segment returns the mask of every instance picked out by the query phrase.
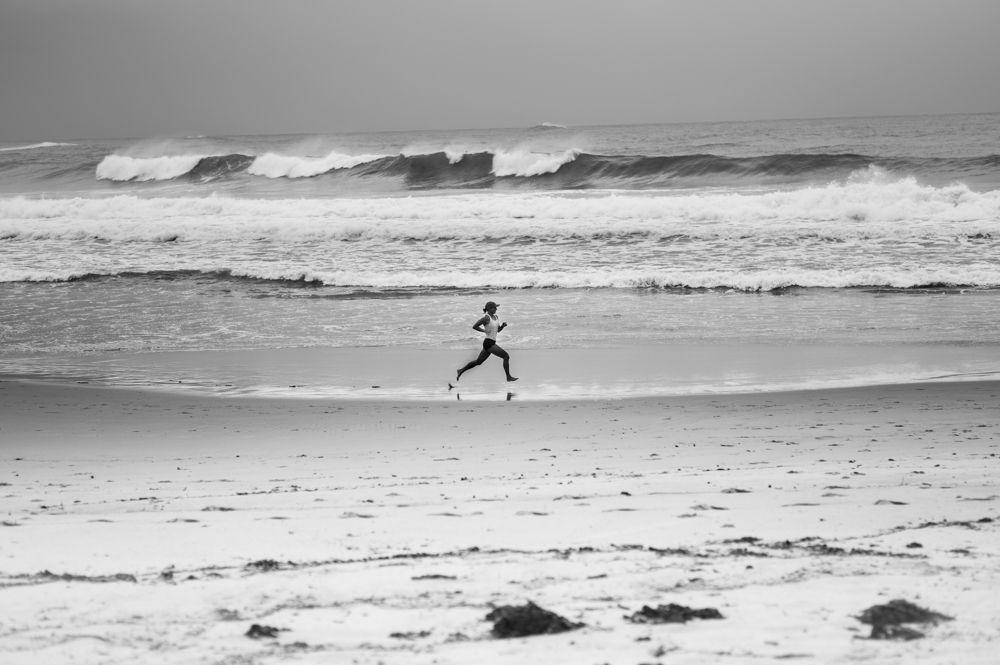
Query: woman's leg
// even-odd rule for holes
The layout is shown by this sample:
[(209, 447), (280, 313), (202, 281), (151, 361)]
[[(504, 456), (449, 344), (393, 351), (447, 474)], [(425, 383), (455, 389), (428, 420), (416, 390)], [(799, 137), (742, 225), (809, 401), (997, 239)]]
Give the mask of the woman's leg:
[(457, 373), (456, 381), (460, 380), (461, 377), (464, 372), (483, 363), (489, 356), (491, 352), (490, 350), (484, 348), (477, 358), (458, 370)]
[(513, 377), (510, 372), (509, 355), (507, 352), (498, 345), (493, 345), (489, 350), (490, 353), (499, 357), (503, 360), (503, 368), (505, 372), (507, 381), (516, 381), (518, 377)]

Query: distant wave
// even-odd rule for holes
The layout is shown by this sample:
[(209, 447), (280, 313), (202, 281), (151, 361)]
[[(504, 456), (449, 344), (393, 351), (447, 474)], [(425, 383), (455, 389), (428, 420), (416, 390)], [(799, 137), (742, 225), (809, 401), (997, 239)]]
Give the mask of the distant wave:
[(970, 270), (955, 268), (910, 270), (882, 268), (850, 272), (839, 270), (778, 269), (740, 272), (715, 270), (689, 271), (643, 271), (608, 269), (591, 269), (576, 271), (505, 272), (459, 271), (398, 271), (386, 272), (304, 271), (263, 265), (257, 268), (197, 269), (103, 272), (63, 270), (47, 272), (29, 269), (0, 269), (0, 282), (63, 282), (97, 280), (108, 278), (160, 279), (207, 278), (221, 280), (246, 280), (298, 286), (334, 287), (391, 290), (435, 291), (459, 289), (468, 290), (499, 290), (549, 288), (593, 288), (691, 290), (727, 290), (745, 292), (770, 292), (801, 288), (878, 288), (908, 290), (1000, 289), (1000, 268)]
[(598, 155), (574, 150), (542, 152), (522, 148), (468, 153), (449, 148), (438, 152), (389, 155), (366, 154), (352, 155), (334, 151), (322, 156), (297, 156), (269, 152), (261, 155), (184, 155), (141, 158), (115, 154), (106, 156), (97, 166), (97, 178), (120, 182), (170, 180), (186, 176), (195, 181), (210, 181), (236, 173), (275, 179), (299, 179), (338, 173), (359, 177), (385, 177), (402, 178), (406, 186), (418, 188), (489, 188), (500, 182), (514, 182), (549, 189), (612, 188), (635, 189), (680, 186), (708, 186), (729, 183), (830, 181), (873, 166), (900, 174), (953, 174), (957, 177), (1000, 169), (1000, 154), (968, 158), (883, 158), (854, 154), (782, 154), (751, 157), (727, 157), (709, 154), (666, 156), (623, 155), (619, 156)]
[(43, 148), (67, 146), (77, 145), (73, 143), (57, 142), (41, 142), (39, 143), (12, 147), (0, 148), (0, 152), (4, 152), (39, 149)]

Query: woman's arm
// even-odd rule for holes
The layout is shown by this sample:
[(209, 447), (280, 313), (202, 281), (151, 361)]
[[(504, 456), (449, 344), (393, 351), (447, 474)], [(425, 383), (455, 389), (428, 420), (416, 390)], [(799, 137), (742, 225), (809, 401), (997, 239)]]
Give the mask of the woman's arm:
[(476, 330), (481, 333), (486, 333), (482, 326), (488, 322), (488, 316), (485, 315), (475, 322), (472, 327)]

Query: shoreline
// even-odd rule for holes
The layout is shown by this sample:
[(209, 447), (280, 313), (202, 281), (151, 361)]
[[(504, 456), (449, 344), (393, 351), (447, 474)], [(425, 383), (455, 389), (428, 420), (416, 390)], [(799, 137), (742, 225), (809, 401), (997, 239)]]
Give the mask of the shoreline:
[[(3, 381), (0, 388), (0, 655), (4, 663), (279, 662), (437, 663), (590, 662), (746, 662), (793, 657), (799, 662), (990, 663), (999, 644), (1000, 607), (993, 601), (1000, 574), (1000, 381), (905, 384), (790, 392), (570, 401), (488, 403), (227, 398), (103, 387)], [(866, 608), (899, 598), (955, 618), (947, 623), (914, 626), (926, 636), (911, 642), (866, 639), (870, 628), (856, 619)], [(584, 626), (568, 633), (506, 640), (494, 639), (484, 618), (493, 607), (530, 601)], [(667, 603), (718, 610), (724, 619), (660, 625), (629, 623), (622, 616)], [(274, 627), (274, 637), (248, 638), (252, 624)]]
[[(616, 394), (548, 397), (508, 398), (499, 390), (491, 392), (493, 399), (455, 399), (461, 386), (441, 392), (448, 398), (400, 397), (392, 394), (320, 395), (288, 393), (263, 394), (257, 393), (233, 393), (191, 390), (186, 387), (174, 389), (166, 385), (117, 385), (55, 377), (42, 377), (0, 373), (0, 414), (10, 415), (10, 405), (51, 401), (62, 395), (78, 395), (85, 404), (89, 393), (115, 396), (121, 400), (139, 400), (165, 407), (179, 403), (191, 405), (229, 404), (314, 407), (318, 405), (343, 406), (377, 409), (408, 408), (447, 408), (453, 405), (462, 406), (510, 408), (532, 406), (547, 408), (600, 406), (606, 404), (628, 405), (635, 407), (676, 404), (696, 405), (705, 402), (757, 400), (770, 403), (784, 398), (797, 402), (830, 400), (849, 395), (911, 393), (931, 390), (963, 392), (963, 386), (976, 392), (996, 390), (1000, 396), (1000, 378), (983, 378), (996, 374), (992, 371), (983, 373), (894, 382), (850, 383), (845, 385), (681, 393)], [(18, 400), (10, 399), (19, 387), (27, 392)], [(517, 382), (505, 385), (517, 387)]]
[(312, 347), (246, 350), (168, 351), (82, 355), (62, 354), (0, 360), (0, 379), (26, 380), (238, 397), (436, 402), (458, 399), (475, 400), (565, 401), (635, 398), (671, 398), (692, 395), (772, 393), (937, 381), (958, 381), (1000, 378), (1000, 346), (919, 344), (750, 344), (712, 343), (561, 348), (553, 349), (507, 347), (512, 357), (512, 372), (521, 379), (511, 384), (504, 381), (499, 359), (491, 358), (456, 381), (454, 370), (476, 356), (478, 346), (457, 349), (412, 347)]

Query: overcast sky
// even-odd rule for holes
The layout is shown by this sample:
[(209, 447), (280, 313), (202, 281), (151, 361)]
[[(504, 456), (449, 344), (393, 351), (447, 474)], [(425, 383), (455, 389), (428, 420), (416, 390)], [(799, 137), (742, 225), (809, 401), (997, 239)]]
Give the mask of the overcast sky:
[(286, 133), (528, 126), (544, 121), (573, 125), (1000, 111), (1000, 0), (531, 0), (85, 0), (0, 0), (0, 140), (136, 137), (188, 134)]

